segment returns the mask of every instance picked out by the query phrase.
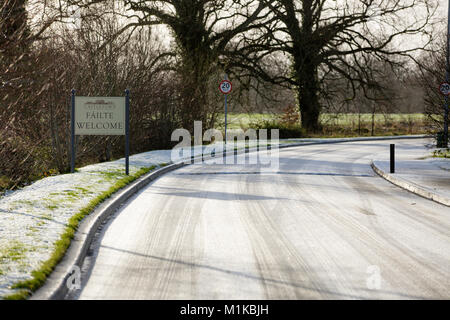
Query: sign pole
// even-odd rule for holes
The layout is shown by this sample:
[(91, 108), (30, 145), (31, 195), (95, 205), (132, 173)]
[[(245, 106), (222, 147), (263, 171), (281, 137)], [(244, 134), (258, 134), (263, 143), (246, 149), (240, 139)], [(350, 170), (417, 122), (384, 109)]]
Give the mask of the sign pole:
[[(450, 35), (450, 0), (449, 0), (448, 5), (448, 20), (447, 41), (446, 63), (446, 82), (448, 83), (450, 79), (450, 60), (449, 56), (450, 52), (450, 47), (449, 49), (450, 43), (449, 39)], [(449, 100), (448, 95), (449, 94), (445, 95), (444, 117), (444, 142), (443, 147), (446, 148), (448, 147), (448, 126), (449, 104)]]
[(125, 92), (126, 95), (125, 100), (125, 157), (126, 171), (126, 175), (129, 175), (129, 89), (126, 89)]
[(227, 142), (227, 96), (231, 91), (232, 90), (232, 86), (231, 82), (227, 79), (228, 77), (226, 73), (224, 79), (224, 80), (221, 81), (219, 85), (219, 90), (224, 94), (225, 116), (225, 146)]
[[(225, 94), (224, 96), (225, 112), (225, 144), (227, 144), (227, 95), (229, 94)], [(228, 77), (226, 73), (224, 79), (224, 80), (228, 80)]]
[(225, 112), (225, 145), (227, 142), (227, 94), (224, 95)]
[(71, 92), (71, 159), (70, 163), (71, 169), (70, 173), (74, 173), (75, 167), (75, 93), (76, 93), (75, 89), (72, 89)]

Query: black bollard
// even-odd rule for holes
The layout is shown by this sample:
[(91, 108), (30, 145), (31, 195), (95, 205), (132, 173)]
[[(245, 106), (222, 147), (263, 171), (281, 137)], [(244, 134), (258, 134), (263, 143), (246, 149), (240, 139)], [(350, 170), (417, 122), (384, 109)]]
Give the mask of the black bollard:
[(395, 173), (395, 144), (390, 144), (390, 173)]

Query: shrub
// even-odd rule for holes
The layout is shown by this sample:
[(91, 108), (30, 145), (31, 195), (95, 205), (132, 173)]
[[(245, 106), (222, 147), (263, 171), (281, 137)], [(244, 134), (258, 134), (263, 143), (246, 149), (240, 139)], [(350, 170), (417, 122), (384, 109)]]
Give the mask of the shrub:
[(271, 138), (270, 133), (270, 129), (279, 129), (279, 139), (296, 138), (301, 138), (306, 136), (306, 131), (298, 124), (293, 124), (285, 123), (277, 121), (264, 120), (256, 123), (251, 123), (250, 127), (254, 129), (266, 129), (268, 130), (267, 134), (267, 138)]

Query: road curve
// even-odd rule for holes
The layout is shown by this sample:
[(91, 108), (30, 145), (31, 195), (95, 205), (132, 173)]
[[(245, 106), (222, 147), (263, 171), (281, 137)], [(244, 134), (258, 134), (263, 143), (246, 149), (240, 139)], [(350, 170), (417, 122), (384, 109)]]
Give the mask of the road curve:
[(382, 159), (389, 155), (389, 143), (396, 143), (397, 159), (423, 156), (425, 140), (399, 140), (362, 142), (304, 146), (280, 150), (279, 173), (258, 173), (248, 165), (196, 165), (183, 167), (156, 180), (126, 203), (101, 231), (83, 272), (82, 290), (70, 298), (86, 299), (430, 299), (450, 299), (450, 208), (419, 197), (391, 184), (374, 174), (370, 166), (371, 159)]

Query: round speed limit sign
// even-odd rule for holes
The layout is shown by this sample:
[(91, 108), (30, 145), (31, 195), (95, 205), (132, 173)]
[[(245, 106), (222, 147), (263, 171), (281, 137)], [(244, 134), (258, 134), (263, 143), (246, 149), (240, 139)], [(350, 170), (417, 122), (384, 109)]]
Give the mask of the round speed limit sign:
[(444, 95), (449, 95), (450, 93), (450, 84), (446, 82), (444, 82), (440, 84), (439, 91)]
[(230, 81), (228, 80), (224, 80), (220, 82), (219, 86), (219, 90), (224, 94), (228, 94), (230, 93), (232, 89), (232, 85)]

